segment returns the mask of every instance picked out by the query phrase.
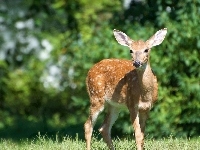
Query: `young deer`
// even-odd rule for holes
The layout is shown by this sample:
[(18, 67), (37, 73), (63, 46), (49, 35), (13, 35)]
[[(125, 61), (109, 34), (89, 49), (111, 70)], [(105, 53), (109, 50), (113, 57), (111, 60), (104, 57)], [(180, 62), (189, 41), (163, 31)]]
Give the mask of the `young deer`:
[(132, 58), (132, 61), (127, 60), (115, 59), (107, 59), (103, 60), (96, 64), (89, 70), (88, 75), (86, 79), (87, 88), (90, 98), (90, 113), (88, 118), (84, 125), (87, 150), (90, 150), (92, 132), (97, 118), (99, 114), (103, 111), (105, 103), (108, 105), (108, 113), (101, 128), (99, 130), (101, 133), (105, 142), (108, 144), (109, 149), (114, 149), (111, 138), (111, 128), (114, 123), (118, 117), (120, 111), (123, 107), (127, 107), (130, 113), (131, 122), (134, 128), (137, 147), (138, 150), (142, 150), (144, 143), (144, 137), (145, 123), (148, 116), (148, 113), (151, 108), (153, 104), (157, 99), (157, 93), (158, 89), (157, 80), (151, 69), (149, 59), (149, 55), (152, 47), (161, 44), (165, 37), (167, 32), (166, 27), (156, 32), (150, 39), (145, 42), (140, 40), (136, 41), (131, 40), (126, 34), (118, 30), (114, 30), (114, 35), (119, 44), (129, 47)]

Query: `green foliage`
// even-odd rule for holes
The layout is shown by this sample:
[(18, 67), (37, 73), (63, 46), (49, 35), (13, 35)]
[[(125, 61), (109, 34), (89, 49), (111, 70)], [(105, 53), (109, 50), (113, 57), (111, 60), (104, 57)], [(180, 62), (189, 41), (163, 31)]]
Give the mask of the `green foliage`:
[[(0, 134), (1, 137), (11, 134), (3, 132), (5, 129), (18, 130), (22, 124), (27, 124), (31, 128), (26, 128), (33, 134), (39, 130), (47, 132), (66, 129), (71, 129), (66, 133), (74, 135), (76, 133), (71, 127), (77, 128), (79, 132), (83, 133), (82, 128), (84, 122), (88, 116), (89, 104), (89, 98), (86, 91), (85, 80), (88, 71), (93, 64), (105, 58), (115, 58), (130, 59), (129, 53), (128, 49), (119, 45), (114, 38), (112, 31), (115, 28), (123, 31), (136, 40), (141, 39), (146, 40), (158, 30), (165, 27), (169, 29), (166, 38), (162, 44), (152, 49), (151, 62), (152, 67), (158, 78), (159, 84), (159, 99), (150, 113), (146, 131), (150, 136), (157, 137), (169, 136), (172, 132), (174, 136), (199, 136), (200, 115), (200, 36), (199, 18), (200, 12), (200, 0), (175, 1), (171, 0), (164, 1), (160, 0), (156, 1), (151, 0), (145, 1), (132, 1), (129, 8), (124, 8), (122, 1), (118, 1), (112, 2), (104, 0), (98, 0), (91, 2), (87, 0), (29, 1), (9, 1), (3, 0), (0, 9), (1, 34), (0, 39), (1, 43), (0, 58)], [(128, 112), (122, 112), (113, 129), (113, 135), (124, 136), (130, 136), (133, 131), (131, 126)]]

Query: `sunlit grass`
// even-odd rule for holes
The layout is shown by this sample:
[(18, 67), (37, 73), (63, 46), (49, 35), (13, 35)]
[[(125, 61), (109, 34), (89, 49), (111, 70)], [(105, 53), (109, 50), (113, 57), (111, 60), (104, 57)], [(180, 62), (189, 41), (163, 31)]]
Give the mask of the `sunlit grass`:
[[(57, 137), (53, 139), (46, 136), (40, 136), (40, 134), (37, 138), (29, 140), (30, 139), (24, 140), (19, 141), (21, 142), (15, 142), (11, 140), (7, 140), (3, 139), (0, 140), (0, 146), (1, 150), (67, 150), (85, 150), (85, 141), (78, 139), (78, 137), (73, 139), (68, 137), (63, 137), (62, 139), (58, 139)], [(157, 140), (151, 139), (146, 139), (145, 144), (145, 149), (148, 150), (196, 150), (200, 149), (200, 137), (195, 139), (186, 139), (169, 137), (169, 138)], [(124, 140), (118, 139), (113, 140), (116, 150), (125, 150), (136, 149), (135, 143), (133, 139), (122, 139)], [(99, 141), (97, 138), (93, 138), (92, 143), (92, 149), (97, 150), (106, 150), (108, 149), (106, 145), (101, 138)]]

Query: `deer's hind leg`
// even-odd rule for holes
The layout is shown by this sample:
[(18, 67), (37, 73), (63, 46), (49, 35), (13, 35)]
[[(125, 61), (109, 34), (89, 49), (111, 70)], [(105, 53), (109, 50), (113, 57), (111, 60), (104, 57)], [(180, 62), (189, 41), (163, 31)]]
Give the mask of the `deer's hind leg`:
[[(104, 102), (103, 98), (98, 98), (92, 97), (91, 100), (90, 113), (88, 118), (84, 125), (85, 134), (86, 144), (87, 150), (90, 150), (91, 140), (93, 129), (94, 126), (96, 122), (98, 116), (104, 109)], [(102, 103), (97, 103), (94, 101), (99, 101)]]
[(111, 129), (116, 120), (117, 120), (120, 110), (119, 108), (115, 108), (114, 106), (108, 105), (108, 112), (106, 117), (102, 126), (99, 130), (100, 131), (102, 135), (104, 140), (108, 146), (110, 148), (108, 149), (114, 150), (114, 149), (111, 137)]

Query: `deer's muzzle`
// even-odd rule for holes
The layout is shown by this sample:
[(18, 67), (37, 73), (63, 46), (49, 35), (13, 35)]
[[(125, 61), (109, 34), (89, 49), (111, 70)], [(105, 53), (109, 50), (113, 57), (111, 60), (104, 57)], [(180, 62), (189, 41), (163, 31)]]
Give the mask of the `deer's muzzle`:
[(137, 68), (141, 66), (141, 62), (139, 61), (134, 61), (133, 65)]

